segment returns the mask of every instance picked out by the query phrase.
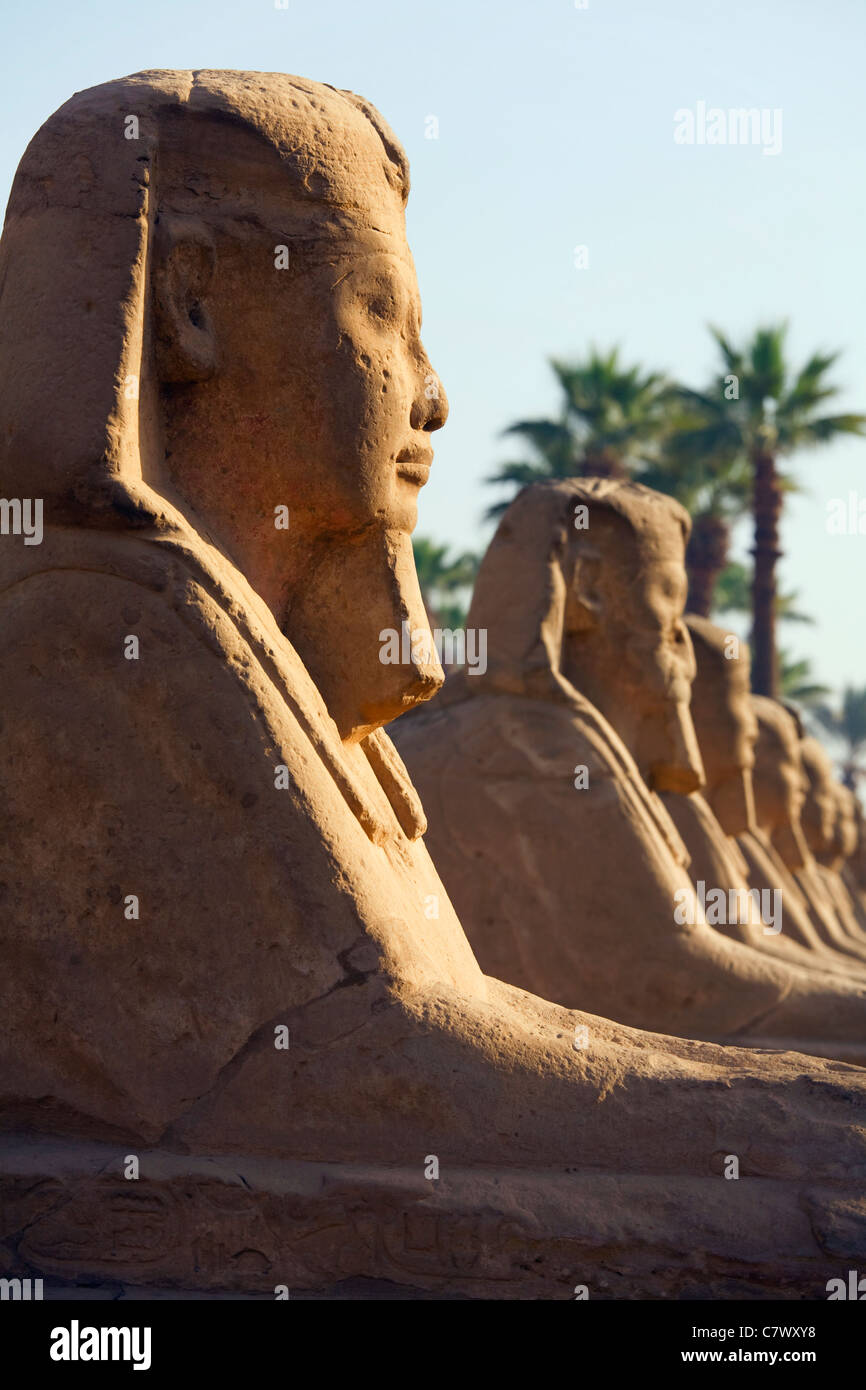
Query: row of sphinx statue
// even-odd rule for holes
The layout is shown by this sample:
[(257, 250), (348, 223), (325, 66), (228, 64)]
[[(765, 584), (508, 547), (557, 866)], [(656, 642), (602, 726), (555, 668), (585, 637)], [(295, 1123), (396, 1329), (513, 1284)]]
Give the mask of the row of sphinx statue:
[(479, 574), (468, 625), (486, 633), (487, 668), (444, 677), (435, 651), (413, 644), (405, 662), (382, 661), (382, 632), (429, 630), (410, 542), (447, 397), (420, 341), (420, 300), (404, 227), (409, 171), (397, 137), (363, 97), (283, 73), (148, 71), (75, 94), (34, 136), (17, 170), (0, 245), (0, 482), (7, 521), (39, 502), (40, 535), (0, 534), (0, 1252), (5, 1273), (63, 1287), (253, 1293), (400, 1286), (424, 1297), (527, 1298), (821, 1298), (866, 1252), (866, 957), (862, 823), (820, 750), (782, 705), (749, 696), (747, 652), (707, 622), (684, 618), (686, 513), (636, 483), (576, 479), (527, 489), (505, 514)]
[[(467, 624), (486, 630), (492, 655), (487, 671), (464, 670), (434, 699), (396, 724), (392, 733), (429, 815), (426, 841), (484, 971), (550, 999), (657, 1031), (778, 1046), (863, 1062), (856, 990), (866, 960), (866, 857), (862, 812), (854, 793), (835, 779), (830, 757), (784, 704), (750, 693), (748, 649), (737, 637), (700, 617), (684, 614), (689, 517), (677, 503), (631, 482), (577, 480), (531, 486), (508, 510), (482, 564)], [(841, 991), (833, 1007), (822, 990)]]

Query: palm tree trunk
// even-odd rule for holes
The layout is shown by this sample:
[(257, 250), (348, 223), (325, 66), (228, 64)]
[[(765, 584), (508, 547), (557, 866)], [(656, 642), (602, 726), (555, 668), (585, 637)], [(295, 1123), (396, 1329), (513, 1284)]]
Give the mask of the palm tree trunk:
[(706, 511), (694, 517), (686, 554), (686, 563), (689, 580), (687, 611), (710, 619), (718, 577), (727, 563), (730, 543), (730, 527), (725, 519)]
[(754, 562), (752, 590), (752, 687), (755, 693), (778, 698), (779, 679), (775, 632), (776, 616), (776, 564), (782, 553), (779, 547), (779, 523), (782, 507), (782, 493), (773, 452), (761, 448), (753, 456), (753, 491), (754, 545), (752, 551)]

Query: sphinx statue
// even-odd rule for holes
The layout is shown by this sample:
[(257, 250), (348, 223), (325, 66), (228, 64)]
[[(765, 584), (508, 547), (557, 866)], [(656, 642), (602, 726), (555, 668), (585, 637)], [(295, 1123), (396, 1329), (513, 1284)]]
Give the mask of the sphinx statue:
[(866, 816), (857, 796), (852, 792), (848, 805), (853, 817), (853, 847), (841, 870), (843, 879), (858, 913), (858, 919), (866, 931)]
[(480, 567), (466, 626), (487, 633), (487, 670), (460, 672), (437, 698), (394, 729), (393, 737), (421, 795), (428, 819), (427, 843), (483, 969), (529, 991), (636, 1026), (685, 1036), (787, 1046), (857, 1061), (864, 1056), (863, 982), (824, 978), (723, 935), (705, 915), (683, 842), (661, 800), (661, 792), (685, 797), (702, 786), (704, 775), (689, 707), (695, 655), (682, 615), (686, 592), (684, 558), (689, 516), (676, 502), (635, 483), (579, 478), (526, 488), (506, 511)]
[(853, 795), (836, 780), (831, 760), (820, 742), (813, 736), (802, 737), (799, 747), (804, 777), (805, 793), (802, 816), (804, 833), (811, 855), (798, 870), (798, 878), (806, 895), (823, 906), (822, 918), (828, 938), (866, 960), (866, 944), (857, 909), (840, 872), (845, 861), (855, 851), (857, 834)]
[[(3, 682), (0, 865), (0, 1186), (4, 1272), (62, 1281), (204, 1291), (332, 1290), (361, 1275), (434, 1294), (571, 1299), (576, 1281), (598, 1296), (814, 1296), (863, 1249), (864, 1215), (856, 1193), (866, 1158), (866, 1075), (842, 1062), (659, 1037), (546, 1001), (483, 974), (425, 846), (423, 807), (384, 726), (437, 690), (442, 668), (423, 640), (400, 662), (382, 661), (382, 633), (426, 628), (409, 540), (446, 400), (421, 344), (419, 295), (405, 235), (406, 161), (394, 134), (364, 99), (289, 75), (202, 71), (142, 73), (76, 94), (33, 138), (16, 176), (0, 249), (0, 474), (5, 498), (40, 502), (43, 532), (0, 539), (0, 668)], [(634, 816), (643, 862), (630, 881), (672, 893), (681, 878), (675, 833), (638, 778), (623, 745), (558, 669), (566, 591), (547, 535), (551, 605), (527, 693), (515, 668), (518, 721), (500, 696), (490, 778), (507, 773), (509, 730), (520, 738), (528, 791), (519, 855), (549, 830), (539, 789), (564, 805), (562, 754), (590, 759), (597, 804)], [(809, 1037), (818, 1001), (792, 977), (787, 999), (765, 967), (733, 974), (739, 1002), (717, 988), (736, 948), (698, 922), (659, 954), (687, 1017), (712, 1031)], [(826, 992), (823, 1007), (852, 1030), (858, 1000)], [(573, 823), (572, 858), (581, 865), (599, 846)], [(739, 1182), (724, 1181), (725, 1155), (739, 1156)], [(550, 892), (542, 913), (554, 921), (562, 905)], [(567, 913), (583, 918), (578, 879)], [(646, 992), (633, 959), (634, 997)]]
[[(829, 950), (816, 931), (796, 881), (776, 850), (770, 835), (780, 816), (796, 822), (796, 807), (792, 810), (787, 796), (791, 786), (785, 779), (787, 745), (778, 738), (775, 719), (791, 724), (791, 718), (782, 707), (772, 704), (761, 720), (757, 715), (770, 703), (750, 694), (750, 649), (740, 639), (704, 618), (689, 613), (686, 620), (696, 657), (696, 676), (692, 691), (691, 709), (706, 776), (704, 792), (662, 794), (664, 802), (690, 854), (692, 879), (724, 891), (727, 901), (741, 907), (717, 925), (721, 932), (801, 966), (850, 977), (857, 970), (850, 957)], [(763, 825), (757, 823), (753, 778), (756, 744), (760, 746), (759, 795)]]
[(824, 919), (831, 910), (825, 898), (814, 901), (803, 892), (797, 874), (811, 859), (799, 818), (804, 799), (799, 722), (792, 710), (778, 701), (751, 694), (750, 704), (757, 731), (752, 775), (754, 822), (738, 834), (738, 844), (747, 862), (750, 882), (761, 889), (778, 889), (784, 901), (785, 931), (790, 940), (805, 948), (821, 968), (848, 974), (862, 974), (859, 961), (843, 948), (836, 949), (832, 934)]
[(839, 906), (838, 910), (849, 934), (857, 941), (866, 944), (866, 909), (862, 903), (856, 880), (852, 879), (848, 869), (849, 864), (857, 855), (860, 844), (860, 828), (859, 819), (861, 809), (855, 793), (840, 781), (834, 781), (834, 790), (837, 802), (837, 814), (834, 830), (833, 846), (829, 864), (833, 872), (833, 891)]
[[(756, 774), (756, 801), (760, 799), (760, 816), (778, 857), (791, 872), (819, 939), (837, 955), (856, 962), (859, 971), (865, 958), (859, 943), (851, 937), (840, 920), (831, 885), (824, 875), (813, 848), (823, 849), (833, 836), (838, 804), (830, 765), (818, 743), (812, 777), (809, 772), (810, 750), (799, 715), (794, 708), (753, 696), (760, 727), (758, 768)], [(821, 780), (826, 774), (826, 790)]]

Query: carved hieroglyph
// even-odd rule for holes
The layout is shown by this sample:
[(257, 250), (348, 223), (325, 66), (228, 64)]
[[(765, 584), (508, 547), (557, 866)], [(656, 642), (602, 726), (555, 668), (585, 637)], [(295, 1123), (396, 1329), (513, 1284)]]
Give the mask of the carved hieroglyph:
[[(435, 1290), (565, 1298), (581, 1283), (595, 1296), (782, 1293), (814, 1296), (863, 1249), (866, 1077), (846, 1065), (657, 1037), (549, 1003), (482, 974), (424, 844), (421, 804), (382, 726), (437, 689), (440, 666), (420, 649), (405, 666), (380, 662), (380, 632), (425, 625), (409, 537), (445, 399), (419, 341), (419, 300), (404, 230), (406, 159), (381, 117), (359, 97), (285, 75), (201, 72), (145, 73), (76, 95), (34, 137), (16, 177), (0, 251), (0, 477), (4, 496), (44, 501), (43, 544), (8, 535), (0, 545), (0, 667), (2, 674), (0, 1029), (0, 1187), (4, 1272), (212, 1288), (324, 1287), (359, 1274)], [(651, 838), (664, 818), (632, 778), (627, 754), (588, 706), (543, 702), (522, 756), (557, 779), (563, 741), (543, 733), (546, 714), (592, 758)], [(777, 1005), (773, 981), (745, 979), (738, 1025)], [(799, 1036), (812, 1001), (792, 988), (785, 1026)], [(546, 826), (526, 822), (521, 854)], [(740, 1181), (725, 1181), (727, 1155), (737, 1155)], [(681, 947), (701, 959), (701, 927)], [(826, 1010), (844, 1020), (847, 999)]]

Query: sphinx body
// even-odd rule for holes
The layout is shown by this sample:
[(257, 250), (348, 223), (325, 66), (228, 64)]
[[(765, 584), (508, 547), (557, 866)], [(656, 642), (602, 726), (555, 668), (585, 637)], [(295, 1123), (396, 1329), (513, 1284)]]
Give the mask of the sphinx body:
[(860, 831), (858, 820), (859, 804), (854, 792), (841, 782), (834, 781), (833, 788), (837, 804), (837, 814), (834, 830), (833, 844), (828, 864), (833, 873), (833, 890), (838, 912), (850, 937), (862, 944), (866, 944), (866, 914), (856, 882), (848, 871), (849, 862), (856, 857), (859, 849)]
[(848, 804), (853, 815), (854, 829), (853, 849), (842, 868), (842, 878), (855, 906), (862, 929), (866, 932), (866, 818), (859, 800), (855, 795)]
[[(704, 776), (688, 706), (695, 659), (682, 615), (686, 584), (683, 556), (689, 519), (677, 504), (638, 485), (589, 479), (528, 488), (508, 509), (482, 563), (467, 624), (487, 631), (488, 670), (451, 681), (444, 694), (395, 729), (394, 738), (426, 805), (430, 850), (484, 970), (567, 1005), (587, 1008), (636, 1026), (700, 1037), (781, 1041), (852, 1060), (864, 1057), (863, 982), (821, 976), (721, 935), (704, 918), (685, 848), (656, 789), (685, 802), (700, 786)], [(720, 838), (719, 852), (737, 860)]]
[[(812, 923), (802, 892), (772, 842), (773, 814), (796, 821), (798, 806), (789, 804), (792, 793), (783, 777), (785, 755), (795, 758), (796, 730), (788, 712), (750, 693), (748, 647), (736, 637), (703, 618), (690, 614), (686, 619), (697, 660), (691, 707), (706, 776), (705, 789), (685, 797), (666, 792), (662, 798), (689, 851), (692, 877), (723, 891), (729, 901), (743, 904), (741, 913), (717, 924), (719, 930), (751, 946), (801, 966), (847, 977), (861, 973), (852, 959), (827, 947)], [(789, 725), (787, 745), (776, 725)], [(800, 832), (792, 825), (792, 838)], [(761, 825), (755, 802), (760, 805)]]
[(742, 914), (718, 928), (756, 948), (799, 965), (847, 977), (862, 974), (852, 956), (829, 949), (810, 918), (808, 906), (793, 874), (772, 841), (774, 832), (798, 853), (798, 864), (806, 852), (798, 821), (801, 799), (797, 730), (792, 716), (777, 703), (750, 694), (748, 646), (701, 616), (686, 616), (696, 655), (696, 673), (691, 706), (706, 775), (706, 789), (685, 798), (667, 793), (663, 799), (689, 850), (693, 877), (717, 886), (745, 905)]
[(803, 798), (803, 779), (797, 723), (792, 713), (777, 701), (751, 694), (749, 704), (756, 731), (753, 775), (754, 813), (752, 824), (741, 828), (738, 841), (755, 880), (773, 882), (782, 886), (791, 937), (823, 960), (842, 959), (850, 971), (855, 965), (848, 953), (832, 953), (819, 923), (821, 903), (817, 912), (798, 884), (794, 873), (810, 859), (799, 819)]
[(842, 948), (866, 960), (866, 939), (863, 934), (860, 914), (841, 872), (845, 862), (857, 849), (856, 812), (852, 793), (836, 781), (830, 759), (817, 739), (803, 736), (799, 745), (804, 777), (805, 793), (803, 811), (804, 836), (810, 852), (798, 868), (798, 878), (805, 894), (820, 906), (822, 923), (827, 937)]
[[(35, 548), (4, 539), (0, 560), (0, 663), (3, 679), (0, 1182), (6, 1272), (210, 1289), (321, 1288), (354, 1274), (473, 1294), (570, 1297), (575, 1274), (649, 1296), (714, 1288), (817, 1293), (862, 1242), (863, 1216), (851, 1188), (865, 1161), (866, 1080), (845, 1064), (739, 1051), (642, 1033), (535, 997), (483, 974), (422, 840), (425, 813), (383, 726), (436, 690), (442, 671), (422, 657), (400, 671), (379, 662), (379, 631), (424, 621), (409, 539), (434, 431), (447, 413), (419, 339), (419, 304), (404, 233), (405, 159), (388, 127), (362, 98), (280, 74), (144, 73), (76, 96), (34, 138), (16, 178), (0, 251), (0, 473), (4, 495), (44, 500), (45, 539)], [(656, 824), (677, 841), (652, 799), (618, 772), (626, 754), (592, 710), (556, 710), (645, 830), (647, 881), (678, 881), (650, 852)], [(758, 980), (739, 1021), (774, 1003), (773, 988)], [(720, 1154), (742, 1154), (741, 1181), (724, 1182)], [(130, 1150), (142, 1164), (135, 1190), (123, 1177)], [(439, 1189), (424, 1174), (431, 1154), (441, 1162)], [(796, 991), (785, 1024), (798, 1033)]]

